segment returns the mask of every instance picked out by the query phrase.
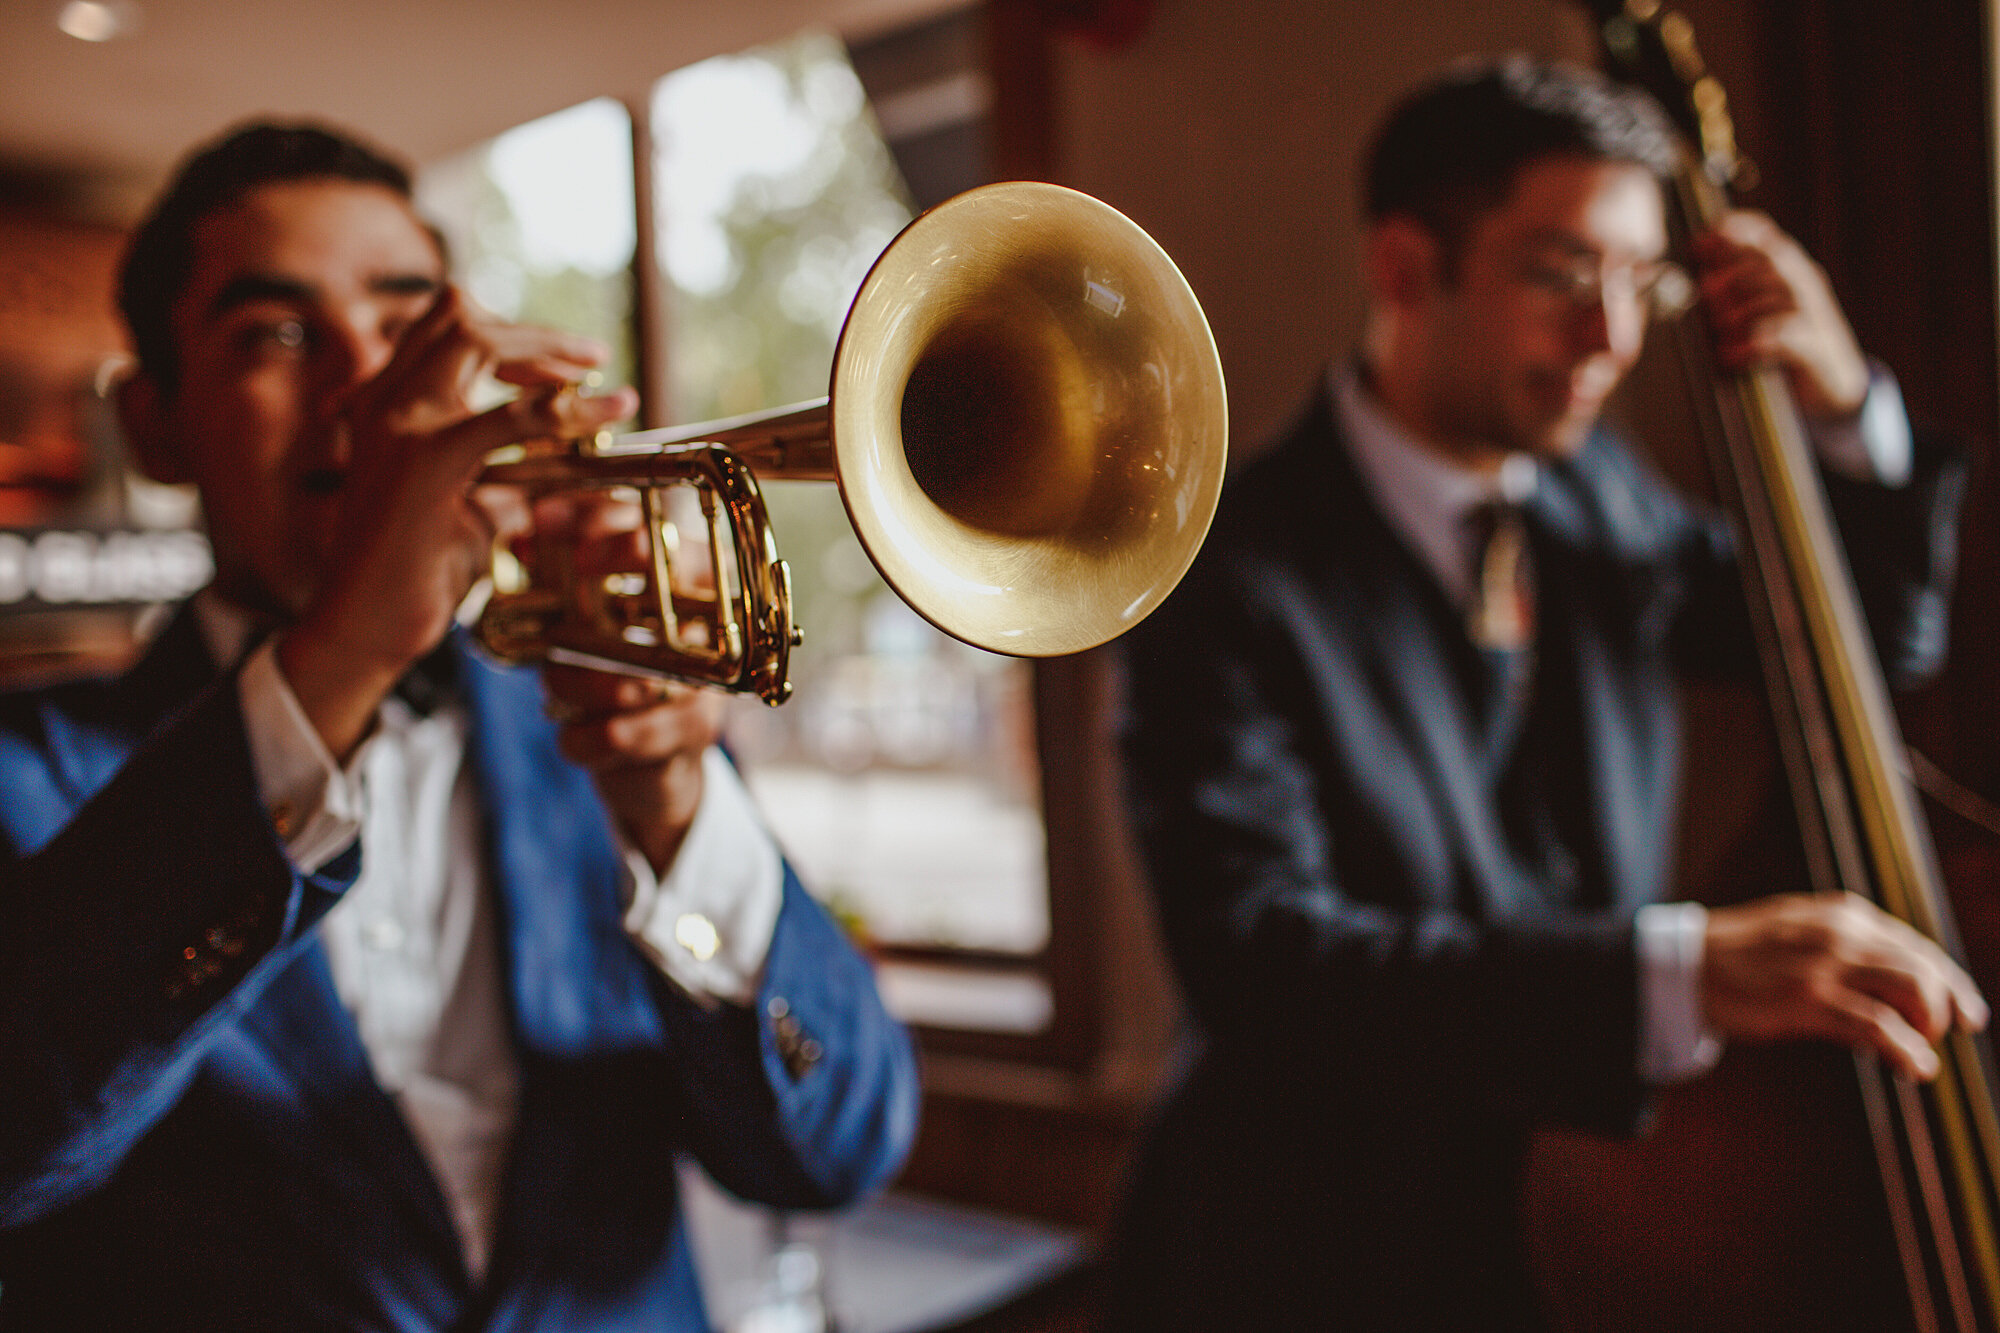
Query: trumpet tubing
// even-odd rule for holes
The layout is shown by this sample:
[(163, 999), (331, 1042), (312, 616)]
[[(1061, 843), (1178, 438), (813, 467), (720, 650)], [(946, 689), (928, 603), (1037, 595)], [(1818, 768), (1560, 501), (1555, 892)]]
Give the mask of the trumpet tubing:
[[(774, 706), (789, 697), (788, 654), (800, 637), (792, 622), (789, 570), (779, 557), (755, 478), (742, 459), (720, 444), (691, 444), (634, 454), (557, 455), (488, 466), (482, 481), (521, 487), (531, 496), (583, 492), (634, 492), (642, 509), (642, 547), (638, 564), (609, 570), (579, 570), (576, 545), (566, 533), (497, 538), (492, 563), (492, 591), (478, 623), (477, 635), (490, 652), (509, 662), (564, 661), (614, 671), (688, 681), (758, 695)], [(667, 499), (678, 488), (697, 496), (711, 560), (706, 579), (675, 578), (681, 533)]]

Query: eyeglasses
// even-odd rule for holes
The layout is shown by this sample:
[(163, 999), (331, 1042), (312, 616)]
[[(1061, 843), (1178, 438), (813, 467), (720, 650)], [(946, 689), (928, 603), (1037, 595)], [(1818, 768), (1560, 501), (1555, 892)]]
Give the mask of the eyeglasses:
[(1568, 257), (1531, 259), (1523, 263), (1518, 273), (1521, 281), (1534, 290), (1578, 310), (1601, 308), (1607, 298), (1633, 301), (1652, 319), (1670, 319), (1684, 312), (1694, 301), (1694, 287), (1684, 270), (1671, 262), (1660, 260), (1610, 266), (1594, 255), (1579, 253)]

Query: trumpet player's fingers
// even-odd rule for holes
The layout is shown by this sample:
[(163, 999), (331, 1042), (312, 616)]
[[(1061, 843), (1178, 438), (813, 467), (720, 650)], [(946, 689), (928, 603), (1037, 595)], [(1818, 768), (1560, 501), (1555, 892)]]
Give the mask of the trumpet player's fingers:
[(530, 394), (428, 434), (400, 435), (379, 419), (355, 423), (352, 464), (340, 481), (341, 510), (327, 571), (306, 612), (314, 627), (305, 638), (346, 645), (338, 650), (350, 666), (369, 661), (396, 672), (435, 642), (481, 569), (495, 533), (494, 518), (473, 496), (485, 456), (495, 447), (561, 430), (595, 426), (622, 406), (617, 398), (558, 401), (558, 394)]
[(621, 579), (620, 588), (626, 594), (649, 598), (641, 589), (650, 585), (655, 573), (651, 546), (645, 531), (636, 525), (641, 517), (638, 505), (616, 501), (593, 505), (568, 494), (535, 497), (527, 523), (499, 527), (519, 549), (545, 552), (560, 548), (573, 577), (583, 582), (615, 576), (636, 576), (644, 585)]
[(409, 349), (409, 364), (413, 372), (427, 363), (442, 361), (463, 376), (486, 372), (505, 382), (522, 387), (578, 383), (609, 359), (610, 349), (596, 339), (561, 330), (506, 321), (485, 310), (459, 289), (446, 287), (423, 319), (405, 334), (402, 345)]
[(579, 339), (550, 330), (528, 329), (523, 333), (551, 336), (557, 340), (553, 347), (538, 346), (539, 339), (520, 338), (507, 340), (523, 344), (520, 353), (499, 356), (492, 368), (493, 378), (518, 387), (530, 387), (543, 384), (583, 385), (594, 371), (609, 359), (609, 350), (602, 343), (588, 339)]
[(543, 668), (544, 694), (551, 703), (551, 714), (568, 723), (596, 722), (621, 714), (637, 712), (675, 703), (696, 690), (694, 686), (660, 679), (616, 673), (551, 662)]
[(402, 333), (390, 362), (355, 395), (362, 409), (387, 417), (403, 430), (435, 429), (471, 412), (474, 390), (485, 375), (524, 388), (565, 386), (583, 378), (608, 357), (608, 349), (594, 340), (554, 330), (504, 322), (481, 310), (454, 288), (446, 287), (423, 316)]
[(594, 772), (655, 765), (699, 753), (719, 738), (724, 702), (719, 693), (682, 683), (611, 673), (552, 663), (543, 669), (548, 711), (561, 725), (558, 740), (563, 753), (575, 763)]
[(703, 755), (720, 737), (724, 701), (718, 691), (551, 665), (543, 671), (550, 711), (561, 723), (557, 741), (563, 754), (589, 772), (609, 811), (631, 842), (661, 874), (668, 868), (699, 806), (703, 791)]
[[(572, 437), (591, 433), (630, 413), (636, 405), (636, 393), (625, 388), (597, 397), (585, 398), (549, 390), (529, 393), (436, 430), (400, 436), (406, 466), (422, 466), (426, 460), (453, 471), (462, 487), (474, 483), (487, 455), (496, 449), (529, 440)], [(420, 441), (428, 439), (428, 449)]]
[(630, 701), (635, 687), (659, 700), (568, 723), (557, 736), (563, 754), (586, 769), (613, 819), (658, 874), (667, 872), (702, 802), (702, 758), (722, 733), (722, 694), (685, 687), (644, 690), (653, 683), (626, 680), (612, 689), (620, 701)]
[[(628, 572), (652, 573), (655, 534), (647, 523), (644, 506), (628, 491), (601, 491), (592, 493), (566, 492), (538, 496), (534, 501), (532, 525), (538, 539), (570, 543), (577, 572), (588, 575)], [(709, 532), (697, 524), (690, 530), (684, 526), (669, 534), (668, 564), (674, 593), (703, 600), (714, 598), (717, 576)]]
[(530, 538), (535, 528), (529, 498), (520, 487), (502, 484), (475, 485), (471, 496), (473, 503), (484, 515), (494, 534), (511, 542)]
[(643, 505), (626, 494), (604, 491), (558, 492), (537, 496), (533, 503), (533, 521), (537, 531), (592, 542), (613, 535), (626, 538), (628, 546), (641, 537), (645, 519)]
[(713, 692), (681, 688), (670, 691), (657, 704), (585, 718), (563, 725), (558, 734), (559, 748), (568, 759), (595, 774), (648, 768), (695, 759), (720, 736), (721, 697)]

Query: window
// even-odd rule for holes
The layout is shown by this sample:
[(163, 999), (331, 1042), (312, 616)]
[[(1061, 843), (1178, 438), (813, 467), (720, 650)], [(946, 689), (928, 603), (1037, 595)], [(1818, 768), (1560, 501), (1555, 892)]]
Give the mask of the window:
[[(760, 804), (801, 873), (881, 956), (884, 991), (905, 1018), (928, 1024), (1033, 1034), (1047, 1027), (1052, 1003), (1047, 983), (1030, 968), (1050, 938), (1040, 799), (1032, 733), (1032, 672), (1025, 664), (964, 646), (929, 625), (883, 585), (849, 527), (837, 493), (828, 487), (777, 483), (764, 491), (793, 578), (795, 617), (806, 637), (791, 659), (797, 695), (780, 710), (740, 700), (729, 738)], [(782, 44), (707, 61), (663, 78), (649, 102), (658, 262), (667, 312), (668, 395), (683, 421), (733, 416), (822, 395), (845, 313), (871, 264), (912, 216), (911, 201), (843, 46), (831, 37), (808, 33)]]
[(467, 153), (424, 169), (418, 183), (418, 205), (445, 233), (457, 279), (476, 301), (505, 318), (557, 327), (599, 338), (615, 350), (606, 374), (616, 383), (632, 383), (637, 361), (631, 316), (636, 228), (631, 121), (622, 103), (607, 98), (591, 101), (516, 128)]
[[(732, 717), (732, 741), (762, 805), (804, 876), (874, 946), (889, 1001), (917, 1025), (925, 1052), (925, 1132), (905, 1180), (944, 1197), (1079, 1223), (1101, 1218), (1172, 1035), (1174, 1006), (1116, 798), (1116, 675), (1107, 651), (1030, 663), (978, 653), (934, 631), (884, 588), (853, 537), (833, 487), (779, 482), (764, 486), (782, 552), (792, 566), (806, 640), (794, 660), (795, 698), (776, 711), (746, 698)], [(428, 209), (448, 222), (460, 269), (481, 300), (506, 314), (578, 327), (617, 345), (641, 388), (646, 426), (665, 426), (785, 405), (824, 394), (839, 324), (868, 265), (912, 212), (994, 178), (1049, 178), (1048, 31), (1028, 7), (978, 4), (944, 13), (849, 48), (820, 34), (688, 67), (632, 103), (597, 102), (533, 123), (428, 173), (420, 187)], [(567, 209), (569, 238), (544, 237), (543, 220)], [(1044, 1173), (1010, 1168), (1027, 1159), (1059, 1165)]]
[[(835, 37), (810, 32), (773, 46), (709, 60), (663, 77), (637, 112), (604, 98), (523, 125), (422, 174), (419, 203), (443, 224), (459, 278), (475, 299), (502, 316), (591, 333), (616, 349), (609, 376), (646, 386), (651, 425), (715, 420), (822, 396), (844, 316), (871, 264), (914, 214), (913, 201), (845, 48)], [(1051, 932), (1030, 665), (962, 645), (931, 626), (886, 588), (854, 536), (834, 487), (767, 481), (763, 490), (794, 587), (794, 617), (806, 636), (792, 656), (793, 701), (774, 711), (748, 696), (734, 702), (728, 738), (746, 779), (802, 877), (880, 957), (884, 990), (897, 1012), (917, 1024), (1032, 1037), (1051, 1028), (1055, 999), (1044, 968)], [(925, 188), (952, 192), (977, 180), (963, 121), (984, 109), (976, 80), (964, 73), (907, 89), (889, 103)]]

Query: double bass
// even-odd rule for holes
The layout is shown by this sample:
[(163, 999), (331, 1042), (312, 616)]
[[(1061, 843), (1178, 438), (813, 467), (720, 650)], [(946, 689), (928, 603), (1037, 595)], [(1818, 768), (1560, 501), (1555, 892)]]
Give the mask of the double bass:
[[(1952, 1032), (1940, 1050), (1941, 1074), (1924, 1086), (1893, 1077), (1875, 1056), (1806, 1045), (1732, 1050), (1708, 1079), (1663, 1094), (1656, 1135), (1636, 1145), (1594, 1145), (1560, 1134), (1538, 1143), (1527, 1189), (1528, 1224), (1542, 1286), (1559, 1324), (1572, 1329), (1914, 1329), (1926, 1333), (2000, 1333), (2000, 1131), (1991, 1052), (1983, 1035)], [(1893, 710), (1810, 449), (1781, 373), (1768, 367), (1728, 373), (1717, 367), (1699, 319), (1684, 319), (1674, 338), (1719, 492), (1734, 523), (1786, 785), (1810, 888), (1859, 894), (1964, 958)], [(1743, 169), (1724, 90), (1703, 63), (1687, 20), (1653, 0), (1592, 0), (1609, 73), (1651, 91), (1683, 133), (1680, 163), (1666, 193), (1669, 224), (1681, 247), (1721, 218)]]

